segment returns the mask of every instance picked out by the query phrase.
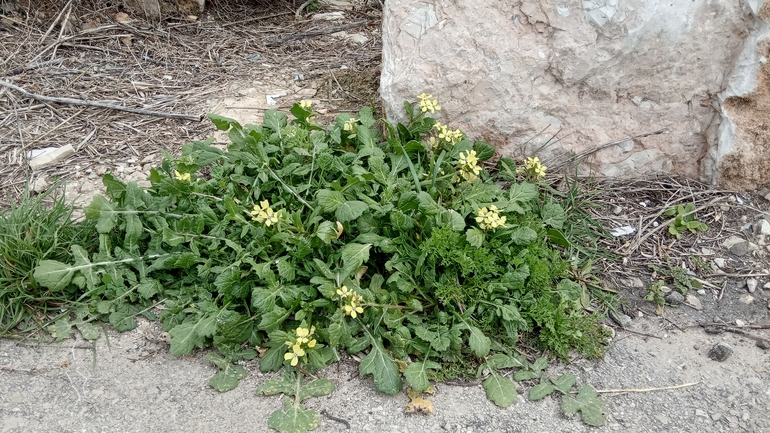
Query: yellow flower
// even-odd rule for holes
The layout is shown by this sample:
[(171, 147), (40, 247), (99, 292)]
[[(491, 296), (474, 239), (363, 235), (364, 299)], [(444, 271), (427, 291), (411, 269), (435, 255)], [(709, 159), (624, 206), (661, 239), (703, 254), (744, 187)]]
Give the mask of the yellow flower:
[(355, 133), (356, 129), (356, 125), (359, 119), (355, 118), (351, 118), (345, 122), (343, 129), (351, 133)]
[(309, 329), (300, 327), (295, 330), (296, 337), (296, 344), (300, 345), (305, 344), (309, 348), (313, 348), (316, 344), (316, 340), (310, 338), (315, 330), (314, 326)]
[(305, 355), (305, 351), (299, 344), (295, 344), (291, 347), (292, 351), (288, 352), (284, 355), (284, 360), (290, 360), (291, 366), (295, 366), (299, 363), (299, 358)]
[(423, 93), (417, 97), (420, 101), (419, 103), (422, 113), (428, 112), (433, 113), (441, 110), (441, 106), (438, 104), (438, 100), (433, 98), (433, 95), (428, 95)]
[(280, 221), (281, 217), (280, 213), (274, 211), (270, 206), (268, 200), (262, 200), (259, 205), (254, 204), (254, 209), (250, 213), (255, 221), (262, 223), (269, 227), (274, 224), (276, 224)]
[(301, 100), (299, 104), (302, 109), (308, 110), (311, 108), (313, 101), (311, 100)]
[(307, 119), (307, 122), (310, 124), (314, 124), (315, 122), (316, 117), (314, 114), (313, 116), (309, 116)]
[(539, 179), (545, 176), (547, 166), (542, 165), (538, 157), (533, 158), (529, 157), (525, 161), (525, 168), (526, 172), (530, 174), (534, 179)]
[(179, 171), (175, 170), (174, 171), (174, 175), (176, 179), (184, 182), (188, 182), (192, 179), (190, 173), (180, 173)]
[(478, 164), (478, 159), (474, 150), (468, 150), (470, 151), (460, 153), (459, 158), (456, 164), (460, 172), (461, 177), (470, 182), (476, 181), (482, 168)]
[(484, 207), (476, 211), (476, 222), (479, 223), (479, 227), (486, 231), (490, 229), (505, 228), (506, 217), (498, 215), (500, 210), (495, 205), (491, 205), (488, 209)]
[(354, 303), (350, 303), (352, 304), (346, 305), (343, 308), (347, 316), (348, 315), (352, 317), (352, 318), (356, 318), (358, 314), (364, 313), (363, 312), (363, 308), (359, 306), (357, 307)]
[(343, 285), (342, 287), (336, 290), (337, 295), (338, 295), (343, 299), (351, 296), (354, 295), (354, 292), (349, 290), (346, 286)]

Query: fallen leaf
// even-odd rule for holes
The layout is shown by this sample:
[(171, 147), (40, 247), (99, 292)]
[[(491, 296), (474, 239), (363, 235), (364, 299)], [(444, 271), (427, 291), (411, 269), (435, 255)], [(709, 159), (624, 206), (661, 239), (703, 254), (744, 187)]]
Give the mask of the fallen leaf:
[(82, 30), (88, 30), (93, 29), (98, 27), (98, 23), (94, 21), (89, 21), (83, 26)]
[(126, 46), (129, 47), (133, 46), (132, 45), (132, 38), (130, 37), (122, 37), (124, 38), (120, 38), (122, 43)]
[(432, 402), (429, 401), (420, 397), (416, 397), (418, 398), (413, 399), (407, 404), (405, 409), (405, 413), (417, 413), (426, 415), (434, 413), (434, 408)]
[(131, 20), (128, 14), (124, 12), (120, 12), (115, 15), (115, 20), (123, 23), (131, 21)]

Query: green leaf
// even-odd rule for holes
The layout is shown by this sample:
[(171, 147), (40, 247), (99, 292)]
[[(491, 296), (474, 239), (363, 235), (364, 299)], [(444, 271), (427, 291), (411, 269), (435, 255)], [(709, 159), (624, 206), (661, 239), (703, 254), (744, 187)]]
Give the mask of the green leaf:
[(259, 367), (261, 372), (277, 371), (283, 366), (284, 358), (287, 348), (285, 345), (282, 344), (277, 346), (270, 348), (260, 360)]
[(547, 368), (547, 358), (543, 357), (540, 357), (535, 360), (535, 362), (531, 365), (531, 369), (535, 371), (541, 371)]
[(305, 433), (318, 427), (321, 421), (320, 416), (316, 411), (305, 409), (301, 404), (293, 405), (289, 398), (284, 398), (284, 409), (273, 412), (268, 419), (268, 426), (282, 433)]
[(98, 233), (109, 233), (114, 227), (117, 220), (117, 216), (114, 205), (103, 196), (95, 195), (91, 203), (85, 209), (85, 214), (88, 219), (97, 220), (96, 228)]
[(481, 357), (487, 356), (491, 348), (491, 342), (490, 338), (485, 335), (479, 328), (469, 325), (468, 324), (468, 328), (470, 332), (469, 345), (474, 352), (476, 356)]
[(316, 230), (315, 236), (322, 240), (327, 245), (337, 238), (336, 224), (330, 221), (322, 221)]
[(576, 382), (576, 377), (571, 374), (564, 374), (555, 379), (551, 379), (551, 381), (554, 385), (556, 390), (565, 395), (569, 394), (572, 387)]
[(117, 310), (119, 311), (112, 312), (109, 317), (109, 321), (118, 332), (126, 332), (135, 329), (137, 325), (134, 315), (132, 312), (121, 310)]
[(579, 300), (581, 296), (582, 292), (582, 287), (577, 283), (571, 280), (567, 279), (562, 279), (557, 285), (556, 290), (559, 294), (563, 302), (573, 302)]
[(372, 347), (369, 353), (361, 362), (359, 366), (359, 371), (361, 375), (372, 374), (376, 388), (383, 393), (390, 395), (394, 395), (401, 391), (402, 383), (401, 377), (397, 365), (383, 347), (381, 342), (370, 336), (372, 343)]
[(355, 200), (356, 201), (347, 201), (341, 204), (336, 210), (335, 215), (338, 221), (343, 222), (353, 221), (359, 217), (368, 209), (368, 205), (364, 202)]
[(485, 161), (493, 157), (495, 153), (495, 147), (488, 143), (481, 141), (476, 141), (474, 144), (474, 150), (476, 151), (477, 157), (479, 161)]
[(556, 229), (562, 229), (565, 222), (567, 218), (566, 213), (559, 203), (551, 202), (544, 205), (541, 213), (541, 217), (545, 224)]
[(529, 391), (529, 401), (537, 401), (542, 399), (551, 394), (555, 391), (554, 385), (547, 381), (543, 381), (537, 385), (533, 386)]
[(427, 370), (432, 369), (438, 370), (442, 366), (436, 362), (425, 359), (422, 361), (413, 362), (406, 367), (404, 371), (404, 376), (408, 384), (414, 391), (423, 392), (427, 390), (430, 384), (428, 379)]
[(239, 129), (241, 129), (241, 125), (234, 119), (214, 114), (209, 114), (208, 116), (217, 129), (222, 130), (220, 131), (225, 131), (229, 130), (231, 126), (235, 126)]
[(89, 322), (82, 322), (76, 324), (76, 326), (80, 332), (83, 338), (87, 340), (95, 340), (99, 338), (100, 332), (100, 328), (97, 326)]
[(195, 346), (203, 347), (206, 333), (201, 331), (205, 328), (210, 327), (211, 322), (203, 319), (196, 322), (188, 322), (177, 325), (168, 332), (171, 336), (170, 352), (174, 355), (185, 355), (190, 353)]
[(599, 398), (595, 390), (589, 385), (583, 385), (578, 388), (578, 394), (575, 398), (570, 395), (565, 395), (562, 400), (561, 409), (565, 415), (570, 416), (580, 411), (583, 422), (592, 426), (601, 426), (605, 424), (606, 420), (606, 403)]
[(185, 237), (176, 233), (175, 231), (168, 227), (164, 227), (162, 233), (162, 241), (172, 247), (177, 246), (185, 242)]
[(67, 287), (71, 282), (75, 270), (72, 266), (53, 260), (42, 260), (35, 268), (33, 275), (35, 282), (40, 285), (53, 291), (60, 291)]
[(283, 113), (273, 109), (264, 111), (263, 120), (263, 124), (275, 132), (278, 132), (287, 125), (287, 115)]
[(483, 245), (485, 234), (481, 229), (475, 227), (473, 228), (469, 228), (466, 232), (466, 239), (469, 244), (474, 247), (479, 248)]
[(136, 288), (138, 293), (145, 299), (150, 299), (160, 291), (160, 285), (158, 281), (153, 279), (147, 279), (138, 284)]
[(528, 227), (519, 227), (512, 232), (511, 237), (514, 243), (524, 246), (528, 245), (534, 242), (537, 238), (537, 232), (532, 229)]
[(465, 227), (465, 221), (463, 217), (457, 212), (453, 210), (448, 210), (442, 214), (442, 219), (455, 231), (462, 231)]
[(282, 257), (277, 260), (277, 268), (279, 276), (286, 281), (290, 282), (294, 280), (296, 275), (295, 269), (292, 263), (290, 262), (288, 257)]
[(482, 385), (486, 392), (487, 396), (492, 402), (501, 407), (506, 408), (514, 403), (517, 395), (515, 383), (510, 380), (494, 372), (490, 375), (487, 379), (483, 381)]
[(70, 337), (72, 333), (72, 325), (66, 317), (59, 319), (52, 325), (47, 328), (50, 333), (56, 340), (56, 342), (60, 342)]
[(242, 366), (229, 363), (226, 367), (211, 378), (208, 383), (214, 389), (220, 392), (225, 392), (236, 388), (240, 380), (247, 376), (247, 370)]
[(360, 266), (365, 262), (369, 260), (369, 252), (372, 244), (349, 243), (343, 247), (341, 254), (342, 260), (346, 268), (350, 267), (352, 268), (356, 268)]
[(516, 164), (514, 160), (510, 158), (504, 157), (497, 161), (499, 169), (498, 176), (504, 180), (509, 181), (515, 181), (517, 178), (516, 168)]
[(514, 356), (510, 356), (499, 353), (488, 356), (486, 360), (490, 367), (494, 369), (515, 368), (522, 368), (526, 366), (526, 360), (518, 355)]
[(318, 191), (316, 195), (318, 203), (323, 211), (323, 212), (330, 213), (335, 212), (339, 206), (346, 202), (344, 195), (338, 191), (334, 191), (326, 189), (323, 189)]
[(333, 393), (335, 389), (335, 385), (331, 380), (324, 378), (320, 378), (301, 385), (299, 392), (299, 400), (301, 401), (313, 397), (319, 397), (329, 395)]
[(281, 394), (285, 394), (289, 396), (295, 396), (296, 388), (296, 378), (293, 374), (285, 373), (279, 378), (267, 380), (255, 390), (256, 394), (266, 395), (267, 396)]
[(433, 215), (437, 215), (441, 213), (443, 209), (440, 205), (436, 203), (430, 195), (427, 192), (423, 191), (418, 194), (419, 206), (419, 210), (424, 214), (429, 216)]
[(359, 120), (361, 124), (367, 128), (371, 128), (375, 124), (375, 120), (374, 120), (372, 111), (370, 107), (363, 107), (359, 112)]

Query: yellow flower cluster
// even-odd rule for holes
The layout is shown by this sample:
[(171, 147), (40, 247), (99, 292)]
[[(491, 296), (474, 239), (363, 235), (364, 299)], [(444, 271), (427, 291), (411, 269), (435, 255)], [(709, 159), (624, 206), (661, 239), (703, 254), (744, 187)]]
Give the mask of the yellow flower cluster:
[(529, 157), (525, 161), (525, 172), (535, 179), (540, 179), (545, 176), (547, 166), (542, 165), (538, 157), (533, 158)]
[(250, 213), (255, 221), (262, 223), (269, 227), (279, 222), (282, 216), (280, 212), (276, 212), (271, 208), (268, 200), (262, 200), (259, 205), (254, 204), (254, 209)]
[(174, 175), (176, 179), (184, 182), (188, 182), (192, 179), (190, 173), (180, 173), (179, 171), (175, 170), (174, 171)]
[(304, 110), (309, 110), (312, 106), (313, 101), (311, 100), (300, 100), (299, 104), (301, 108), (306, 109)]
[(283, 355), (285, 360), (290, 360), (291, 366), (296, 366), (301, 358), (306, 355), (306, 350), (315, 347), (317, 341), (312, 338), (315, 328), (314, 326), (308, 328), (297, 327), (294, 332), (295, 333), (295, 337), (293, 341), (289, 340), (284, 343), (292, 350)]
[(344, 130), (349, 132), (351, 133), (355, 133), (356, 131), (356, 126), (358, 122), (359, 119), (351, 117), (350, 119), (346, 121), (343, 127)]
[(341, 288), (337, 289), (336, 293), (344, 303), (342, 308), (346, 315), (356, 318), (358, 314), (362, 314), (364, 310), (360, 305), (364, 301), (363, 297), (359, 295), (354, 291), (349, 290), (344, 284)]
[(476, 221), (482, 229), (486, 231), (490, 229), (505, 228), (506, 216), (499, 216), (499, 209), (494, 205), (492, 205), (488, 208), (484, 207), (476, 211)]
[(478, 164), (478, 159), (475, 150), (470, 150), (466, 152), (460, 152), (458, 160), (456, 164), (461, 176), (468, 181), (472, 182), (478, 178), (481, 168)]
[(439, 104), (437, 99), (434, 99), (433, 95), (428, 95), (423, 93), (417, 97), (420, 101), (419, 103), (422, 113), (428, 112), (433, 113), (441, 110), (441, 106)]
[(462, 132), (458, 129), (454, 130), (450, 130), (447, 125), (443, 125), (439, 122), (436, 122), (433, 127), (436, 129), (437, 133), (439, 139), (445, 141), (450, 144), (454, 144), (462, 139)]

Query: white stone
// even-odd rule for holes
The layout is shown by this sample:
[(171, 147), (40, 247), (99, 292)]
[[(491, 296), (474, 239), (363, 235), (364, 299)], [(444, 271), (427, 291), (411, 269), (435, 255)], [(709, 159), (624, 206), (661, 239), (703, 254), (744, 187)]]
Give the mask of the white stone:
[(753, 293), (755, 292), (758, 285), (758, 280), (754, 278), (748, 278), (746, 281), (746, 286), (749, 293)]
[(746, 304), (749, 304), (753, 302), (754, 301), (754, 297), (748, 294), (746, 294), (739, 297), (739, 302)]
[(763, 289), (770, 289), (770, 282), (766, 283), (763, 285)]
[(67, 145), (48, 151), (37, 156), (33, 156), (29, 161), (29, 166), (33, 171), (38, 170), (57, 163), (62, 162), (68, 157), (74, 154), (75, 150), (71, 144), (67, 144)]
[(32, 188), (34, 192), (38, 193), (42, 193), (46, 191), (49, 187), (49, 184), (44, 176), (39, 176), (34, 182)]
[(726, 265), (726, 260), (723, 258), (716, 258), (715, 257), (714, 262), (720, 269), (724, 269)]
[[(568, 163), (573, 155), (589, 152), (581, 161), (579, 173), (634, 177), (654, 173), (669, 173), (729, 183), (732, 176), (744, 176), (747, 169), (736, 174), (723, 168), (727, 157), (765, 159), (762, 140), (754, 144), (743, 138), (740, 123), (722, 104), (732, 97), (744, 97), (756, 89), (760, 60), (757, 47), (770, 33), (770, 26), (756, 15), (747, 19), (740, 1), (670, 1), (665, 4), (641, 0), (564, 2), (535, 0), (474, 2), (393, 0), (384, 2), (382, 96), (390, 120), (404, 120), (403, 101), (425, 92), (438, 96), (443, 109), (436, 117), (442, 122), (465, 131), (471, 138), (492, 142), (503, 156), (538, 156), (552, 169)], [(742, 188), (770, 177), (770, 170), (757, 170), (755, 175), (738, 184)], [(615, 149), (629, 142), (638, 144), (627, 152)], [(630, 139), (638, 134), (661, 130), (665, 133)], [(558, 119), (558, 128), (548, 119)]]
[(770, 222), (764, 219), (760, 219), (757, 223), (754, 224), (754, 230), (756, 234), (767, 235), (765, 236), (770, 235)]
[(696, 310), (700, 311), (703, 307), (701, 301), (695, 296), (689, 293), (686, 297), (686, 303)]
[(345, 18), (344, 12), (338, 11), (333, 12), (325, 13), (317, 13), (312, 16), (310, 20), (318, 20), (325, 21), (340, 20)]
[(742, 242), (745, 242), (745, 239), (739, 236), (733, 235), (732, 235), (727, 238), (722, 243), (723, 247), (728, 249), (733, 246)]
[(735, 322), (736, 326), (742, 327), (746, 325), (746, 322), (740, 319), (736, 319)]

